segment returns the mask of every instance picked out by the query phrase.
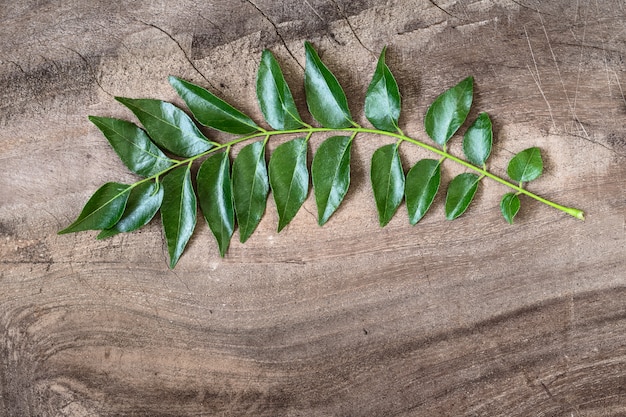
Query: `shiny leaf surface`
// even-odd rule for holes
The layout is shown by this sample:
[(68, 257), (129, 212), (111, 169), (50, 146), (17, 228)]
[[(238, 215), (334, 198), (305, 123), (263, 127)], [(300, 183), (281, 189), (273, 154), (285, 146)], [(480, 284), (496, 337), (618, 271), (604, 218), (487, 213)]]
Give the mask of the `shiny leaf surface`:
[(197, 203), (191, 180), (190, 166), (186, 165), (175, 169), (163, 177), (161, 184), (163, 191), (163, 199), (161, 209), (161, 217), (168, 248), (170, 259), (169, 268), (174, 268), (185, 248), (194, 230), (196, 223)]
[(235, 224), (234, 219), (234, 208), (232, 198), (232, 189), (230, 171), (230, 164), (228, 153), (224, 152), (220, 152), (209, 157), (201, 165), (197, 175), (197, 190), (200, 207), (203, 215), (217, 242), (220, 256), (224, 256), (227, 250), (234, 231)]
[(139, 229), (148, 223), (155, 216), (161, 205), (163, 197), (163, 189), (157, 184), (153, 182), (145, 182), (138, 185), (131, 190), (127, 203), (122, 216), (118, 222), (110, 228), (104, 230), (96, 237), (99, 239), (107, 238), (123, 232), (130, 232)]
[(348, 190), (350, 182), (350, 154), (352, 142), (351, 138), (347, 136), (333, 136), (321, 143), (316, 152), (312, 162), (311, 173), (318, 215), (318, 223), (320, 226), (326, 223), (342, 202)]
[(425, 130), (431, 139), (441, 146), (444, 146), (447, 142), (464, 122), (469, 112), (473, 98), (473, 77), (468, 77), (456, 85), (449, 89), (436, 98), (427, 111), (424, 121)]
[(343, 128), (352, 126), (352, 120), (345, 94), (336, 78), (321, 60), (313, 47), (309, 42), (305, 42), (306, 65), (305, 70), (305, 88), (307, 105), (311, 114), (322, 126), (332, 128)]
[(239, 228), (240, 241), (244, 243), (254, 231), (261, 219), (266, 207), (269, 185), (267, 169), (265, 161), (265, 145), (261, 140), (245, 146), (239, 153), (233, 162), (232, 179), (233, 199), (237, 221)]
[(309, 175), (307, 167), (307, 148), (308, 141), (304, 138), (297, 138), (284, 143), (278, 146), (274, 151), (271, 156), (269, 164), (269, 181), (279, 217), (278, 233), (293, 219), (307, 197), (309, 185)]
[(128, 108), (137, 116), (149, 135), (156, 144), (178, 156), (185, 157), (191, 157), (208, 150), (213, 146), (199, 130), (189, 116), (173, 104), (153, 99), (135, 99), (116, 97), (117, 100)]
[(513, 219), (515, 215), (516, 215), (520, 208), (520, 202), (519, 198), (516, 193), (512, 192), (505, 194), (502, 198), (500, 205), (501, 212), (506, 221), (510, 224), (513, 224)]
[(472, 201), (477, 190), (480, 179), (478, 175), (471, 173), (464, 173), (455, 177), (450, 183), (448, 187), (445, 205), (445, 215), (448, 220), (452, 220), (464, 213)]
[(401, 99), (397, 83), (390, 70), (385, 63), (385, 55), (386, 47), (381, 52), (373, 78), (367, 90), (365, 101), (365, 115), (372, 125), (378, 129), (393, 132), (398, 132), (398, 122), (401, 106)]
[(295, 129), (304, 126), (300, 116), (288, 85), (285, 80), (280, 67), (273, 55), (268, 49), (262, 52), (262, 58), (258, 71), (256, 88), (258, 101), (262, 112), (266, 120), (271, 127), (277, 130), (284, 130)]
[(438, 160), (428, 159), (422, 159), (415, 164), (409, 171), (406, 176), (405, 195), (410, 224), (414, 225), (422, 219), (430, 207), (436, 195), (440, 185), (441, 175), (441, 165)]
[(508, 176), (515, 181), (522, 182), (528, 182), (537, 178), (542, 174), (543, 168), (543, 163), (539, 148), (535, 147), (531, 147), (520, 152), (513, 157), (509, 163), (507, 170)]
[(492, 148), (492, 123), (487, 113), (481, 113), (465, 133), (463, 141), (463, 150), (469, 162), (478, 166), (483, 166), (488, 158)]
[(246, 115), (226, 102), (207, 90), (190, 82), (181, 79), (176, 77), (170, 76), (169, 81), (172, 86), (184, 101), (195, 117), (201, 124), (218, 130), (234, 134), (244, 135), (256, 132), (260, 130), (258, 126)]
[(66, 228), (57, 233), (63, 234), (89, 230), (97, 230), (110, 228), (119, 221), (123, 213), (129, 196), (130, 186), (114, 182), (109, 182), (100, 187), (89, 199), (76, 220)]
[(173, 163), (158, 147), (154, 145), (146, 133), (140, 128), (133, 123), (123, 120), (113, 118), (103, 117), (89, 116), (89, 120), (102, 132), (125, 165), (133, 172), (144, 177), (148, 177), (156, 174), (170, 167)]
[(379, 224), (383, 227), (389, 223), (401, 202), (404, 195), (405, 183), (405, 179), (398, 151), (398, 144), (391, 144), (380, 147), (374, 152), (371, 163), (371, 169), (370, 173), (372, 186), (379, 217)]

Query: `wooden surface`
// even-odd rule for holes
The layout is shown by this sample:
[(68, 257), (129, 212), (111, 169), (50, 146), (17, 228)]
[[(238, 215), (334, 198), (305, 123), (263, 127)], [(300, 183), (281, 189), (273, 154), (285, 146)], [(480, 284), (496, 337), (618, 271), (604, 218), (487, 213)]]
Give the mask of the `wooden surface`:
[[(0, 416), (626, 416), (626, 122), (626, 11), (622, 0), (350, 1), (346, 0), (154, 1), (3, 1), (0, 16)], [(515, 225), (507, 226), (499, 212), (499, 198), (507, 189), (485, 180), (470, 211), (454, 222), (444, 220), (442, 196), (419, 226), (409, 227), (404, 204), (387, 228), (379, 229), (368, 178), (369, 158), (382, 139), (363, 137), (354, 144), (352, 186), (342, 207), (325, 227), (317, 228), (312, 195), (291, 225), (278, 235), (273, 201), (254, 236), (243, 246), (236, 235), (226, 259), (220, 259), (208, 227), (202, 222), (175, 271), (167, 270), (166, 251), (158, 219), (139, 232), (98, 242), (92, 232), (59, 236), (55, 233), (74, 219), (91, 193), (105, 182), (135, 180), (86, 117), (90, 114), (134, 119), (112, 96), (163, 98), (180, 104), (165, 77), (178, 75), (205, 86), (260, 120), (254, 93), (255, 73), (262, 49), (270, 48), (279, 58), (303, 113), (303, 41), (309, 39), (345, 87), (354, 116), (365, 124), (362, 103), (380, 49), (388, 44), (388, 63), (397, 78), (403, 95), (402, 129), (424, 140), (422, 118), (433, 97), (469, 74), (476, 78), (476, 96), (474, 113), (487, 110), (494, 120), (495, 146), (489, 167), (502, 175), (512, 154), (533, 145), (542, 148), (547, 172), (529, 187), (547, 198), (586, 210), (585, 223), (524, 197)], [(427, 153), (402, 145), (405, 169)], [(445, 163), (444, 182), (460, 171), (453, 163)], [(456, 138), (451, 152), (461, 152)]]

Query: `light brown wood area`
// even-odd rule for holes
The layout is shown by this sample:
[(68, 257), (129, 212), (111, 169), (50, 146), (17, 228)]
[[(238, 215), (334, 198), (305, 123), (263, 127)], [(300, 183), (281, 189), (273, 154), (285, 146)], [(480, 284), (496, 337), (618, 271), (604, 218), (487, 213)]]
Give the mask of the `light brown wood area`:
[[(146, 1), (14, 1), (0, 5), (0, 416), (626, 416), (626, 26), (626, 6), (622, 0), (350, 1), (346, 0)], [(262, 50), (269, 47), (280, 61), (305, 120), (309, 122), (303, 89), (304, 40), (310, 40), (346, 90), (352, 112), (358, 123), (366, 124), (362, 103), (381, 48), (388, 44), (387, 61), (398, 81), (404, 102), (400, 125), (407, 134), (427, 141), (422, 122), (427, 107), (438, 94), (470, 74), (475, 77), (475, 106), (469, 118), (487, 110), (495, 123), (494, 150), (488, 166), (502, 176), (512, 155), (532, 145), (542, 148), (546, 172), (528, 189), (557, 202), (586, 210), (584, 223), (526, 197), (513, 227), (501, 218), (498, 201), (507, 188), (485, 179), (471, 208), (453, 223), (444, 219), (442, 192), (422, 222), (411, 227), (403, 204), (387, 228), (379, 227), (369, 179), (369, 162), (374, 150), (388, 140), (363, 135), (354, 144), (351, 188), (341, 208), (324, 227), (318, 227), (312, 193), (292, 223), (277, 235), (275, 206), (271, 199), (261, 224), (248, 242), (241, 245), (236, 231), (228, 256), (221, 260), (207, 224), (199, 217), (197, 230), (175, 271), (167, 268), (165, 242), (158, 218), (139, 232), (96, 242), (94, 232), (58, 236), (56, 232), (74, 220), (90, 195), (106, 181), (136, 181), (86, 115), (135, 119), (113, 96), (158, 98), (182, 104), (166, 81), (169, 74), (183, 77), (210, 89), (261, 122), (254, 92), (256, 71)], [(400, 147), (405, 170), (428, 153), (406, 143)], [(444, 163), (444, 184), (462, 170), (449, 160)], [(452, 154), (462, 155), (458, 136), (450, 147)], [(206, 132), (216, 141), (228, 141), (228, 135)], [(312, 153), (323, 138), (311, 140)]]

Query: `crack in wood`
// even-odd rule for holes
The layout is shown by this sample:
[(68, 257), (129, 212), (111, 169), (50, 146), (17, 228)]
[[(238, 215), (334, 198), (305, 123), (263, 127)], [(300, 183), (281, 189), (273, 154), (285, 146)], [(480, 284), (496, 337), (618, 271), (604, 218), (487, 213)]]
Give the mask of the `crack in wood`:
[(376, 55), (372, 50), (365, 46), (356, 32), (351, 23), (348, 17), (344, 11), (335, 0), (330, 0), (335, 6), (339, 11), (343, 19), (347, 24), (352, 34), (363, 49), (364, 49), (370, 54), (374, 57), (376, 57)]
[(261, 15), (266, 20), (271, 24), (276, 34), (279, 38), (290, 56), (298, 65), (304, 72), (304, 67), (300, 63), (288, 46), (284, 38), (280, 32), (278, 27), (270, 17), (251, 0), (246, 0), (249, 4), (253, 6)]
[(175, 38), (169, 33), (155, 24), (149, 23), (138, 19), (138, 21), (142, 23), (147, 26), (149, 26), (158, 30), (163, 33), (172, 40), (176, 44), (183, 54), (185, 58), (190, 65), (208, 84), (211, 88), (216, 89), (214, 85), (210, 81), (197, 67), (190, 58), (185, 50), (176, 38)]

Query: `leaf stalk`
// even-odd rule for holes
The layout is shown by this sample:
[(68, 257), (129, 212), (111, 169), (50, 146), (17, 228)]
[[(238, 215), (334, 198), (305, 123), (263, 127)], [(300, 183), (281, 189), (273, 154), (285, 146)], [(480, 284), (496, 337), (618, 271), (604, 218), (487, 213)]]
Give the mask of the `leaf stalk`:
[(487, 177), (519, 193), (529, 197), (581, 220), (584, 220), (584, 212), (578, 208), (567, 207), (546, 199), (525, 189), (521, 185), (517, 185), (490, 172), (484, 167), (474, 165), (449, 153), (445, 147), (441, 149), (403, 134), (376, 129), (363, 127), (355, 124), (355, 127), (337, 128), (314, 127), (307, 125), (303, 128), (279, 130), (267, 130), (263, 129), (251, 134), (237, 138), (227, 143), (220, 144), (195, 156), (180, 160), (173, 165), (154, 175), (141, 180), (130, 187), (134, 187), (144, 182), (158, 178), (170, 171), (185, 164), (189, 164), (193, 162), (225, 148), (228, 149), (237, 144), (263, 137), (266, 142), (272, 137), (285, 135), (304, 134), (309, 138), (316, 133), (350, 133), (352, 138), (361, 133), (379, 135), (397, 139), (398, 143), (405, 141), (429, 151), (441, 157), (440, 162), (448, 159), (479, 174), (483, 177)]

